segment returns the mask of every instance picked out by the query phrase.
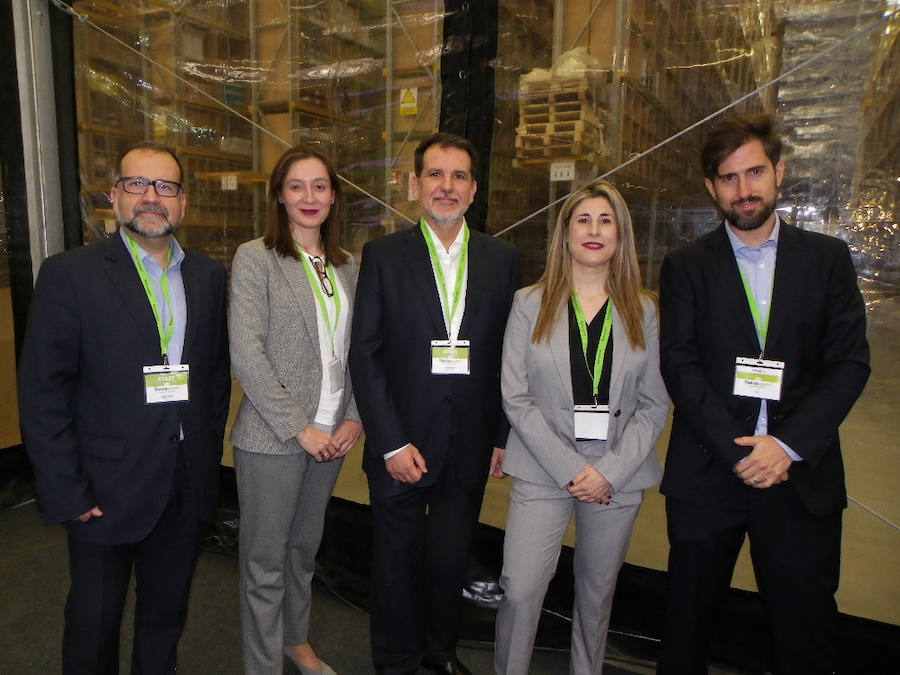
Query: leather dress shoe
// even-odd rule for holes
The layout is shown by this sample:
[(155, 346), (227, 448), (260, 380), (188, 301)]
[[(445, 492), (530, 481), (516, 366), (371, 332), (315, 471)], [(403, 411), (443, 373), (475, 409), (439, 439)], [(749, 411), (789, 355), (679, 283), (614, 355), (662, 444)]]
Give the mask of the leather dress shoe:
[(460, 661), (457, 659), (435, 664), (422, 663), (422, 667), (426, 672), (435, 673), (441, 675), (472, 675), (471, 671)]

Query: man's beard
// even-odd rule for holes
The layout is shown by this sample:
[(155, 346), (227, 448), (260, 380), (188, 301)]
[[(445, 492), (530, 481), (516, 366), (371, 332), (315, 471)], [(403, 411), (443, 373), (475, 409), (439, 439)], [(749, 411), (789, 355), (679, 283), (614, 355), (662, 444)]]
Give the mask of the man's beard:
[[(147, 239), (154, 239), (166, 237), (174, 233), (175, 227), (168, 219), (168, 211), (163, 207), (148, 204), (135, 209), (132, 220), (126, 221), (121, 221), (121, 225), (125, 227), (129, 230)], [(166, 224), (164, 228), (157, 230), (150, 230), (143, 227), (138, 221), (138, 216), (142, 213), (152, 213), (165, 218)]]
[(730, 224), (737, 229), (743, 231), (753, 231), (763, 226), (775, 210), (775, 201), (769, 202), (765, 202), (762, 198), (754, 197), (750, 200), (759, 202), (762, 208), (754, 214), (746, 216), (741, 214), (735, 210), (727, 210), (723, 211), (724, 218)]

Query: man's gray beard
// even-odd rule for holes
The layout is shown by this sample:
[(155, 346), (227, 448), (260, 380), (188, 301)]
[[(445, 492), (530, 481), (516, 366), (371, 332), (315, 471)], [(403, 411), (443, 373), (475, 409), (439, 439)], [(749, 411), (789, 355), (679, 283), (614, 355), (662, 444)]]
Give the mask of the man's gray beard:
[(763, 226), (775, 210), (775, 201), (768, 203), (762, 202), (763, 209), (757, 214), (748, 218), (742, 216), (734, 211), (724, 211), (723, 214), (726, 221), (735, 228), (742, 231), (752, 231), (758, 229)]
[[(145, 238), (150, 239), (164, 238), (174, 233), (175, 227), (168, 219), (168, 214), (161, 208), (145, 207), (136, 211), (132, 220), (128, 221), (120, 221), (120, 224), (135, 233)], [(162, 231), (151, 231), (145, 230), (138, 222), (136, 217), (142, 213), (151, 213), (165, 217), (167, 226)]]

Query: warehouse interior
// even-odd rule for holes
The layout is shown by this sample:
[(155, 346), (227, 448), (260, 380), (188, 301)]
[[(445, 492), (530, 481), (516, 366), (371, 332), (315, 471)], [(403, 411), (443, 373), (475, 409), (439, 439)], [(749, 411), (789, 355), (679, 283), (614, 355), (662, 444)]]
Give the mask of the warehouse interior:
[[(799, 227), (842, 238), (850, 246), (867, 309), (873, 376), (841, 431), (850, 504), (845, 513), (839, 608), (846, 622), (847, 672), (879, 672), (873, 665), (900, 656), (900, 510), (892, 489), (900, 476), (900, 418), (892, 410), (900, 395), (900, 227), (899, 0), (123, 0), (4, 0), (3, 5), (0, 158), (0, 531), (4, 532), (0, 569), (31, 584), (0, 593), (0, 671), (20, 673), (58, 672), (65, 576), (62, 534), (39, 525), (18, 424), (15, 370), (36, 270), (46, 255), (106, 238), (117, 229), (108, 197), (118, 154), (144, 137), (174, 146), (184, 162), (190, 209), (178, 232), (179, 242), (229, 265), (237, 246), (263, 232), (266, 180), (277, 157), (294, 143), (311, 142), (333, 158), (348, 197), (343, 245), (358, 258), (364, 243), (413, 224), (416, 214), (409, 186), (416, 143), (438, 129), (472, 139), (481, 154), (476, 199), (467, 216), (469, 225), (515, 244), (522, 256), (525, 283), (536, 281), (543, 268), (548, 234), (564, 197), (587, 180), (605, 175), (623, 191), (634, 219), (643, 283), (654, 290), (665, 253), (719, 224), (704, 188), (697, 148), (706, 128), (729, 114), (771, 112), (785, 131), (787, 171), (777, 210)], [(333, 666), (351, 674), (366, 660), (365, 575), (366, 486), (359, 445), (345, 461), (329, 512), (318, 585), (323, 624), (339, 634)], [(651, 489), (645, 499), (620, 582), (611, 635), (610, 672), (652, 672), (667, 556), (663, 498)], [(185, 672), (238, 672), (240, 667), (233, 531), (238, 515), (231, 493), (231, 447), (225, 447), (222, 518), (199, 570), (187, 636)], [(751, 566), (745, 550), (734, 575), (729, 617), (715, 650), (717, 672), (767, 672), (765, 658), (752, 653), (752, 636), (764, 629)], [(486, 491), (474, 567), (481, 577), (496, 576), (510, 482), (491, 478)], [(560, 672), (572, 583), (564, 555), (540, 633), (546, 650), (533, 672)], [(489, 603), (471, 603), (463, 644), (488, 673), (492, 615)], [(209, 660), (220, 637), (234, 654)], [(234, 381), (232, 417), (242, 394)], [(664, 457), (666, 432), (656, 447)]]

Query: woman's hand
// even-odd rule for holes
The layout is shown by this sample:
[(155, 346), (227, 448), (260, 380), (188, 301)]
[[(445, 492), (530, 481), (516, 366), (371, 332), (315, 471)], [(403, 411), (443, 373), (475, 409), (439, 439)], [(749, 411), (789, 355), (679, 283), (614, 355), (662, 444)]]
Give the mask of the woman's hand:
[(295, 438), (304, 450), (313, 457), (316, 462), (320, 462), (329, 461), (338, 455), (339, 449), (332, 436), (326, 432), (309, 425), (300, 431)]
[(502, 466), (505, 453), (505, 449), (496, 447), (493, 450), (490, 466), (489, 475), (496, 478), (503, 479), (508, 475), (503, 472)]
[(363, 428), (360, 422), (349, 420), (344, 420), (338, 427), (333, 436), (333, 442), (337, 448), (337, 452), (334, 458), (342, 457), (348, 453), (356, 443), (362, 432)]
[(612, 487), (602, 474), (589, 462), (575, 477), (569, 484), (568, 490), (572, 496), (586, 503), (596, 503), (609, 504), (612, 498)]

